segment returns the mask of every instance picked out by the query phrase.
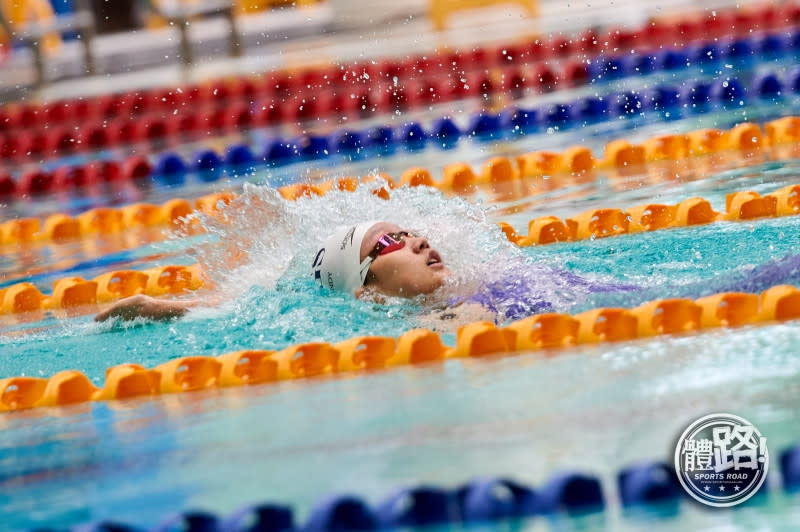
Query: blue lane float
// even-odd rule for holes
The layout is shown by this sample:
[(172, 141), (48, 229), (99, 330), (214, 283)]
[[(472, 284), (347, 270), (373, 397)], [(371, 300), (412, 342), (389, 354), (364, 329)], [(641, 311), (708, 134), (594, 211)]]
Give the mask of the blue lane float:
[(782, 473), (783, 485), (784, 489), (789, 492), (796, 492), (800, 491), (800, 445), (798, 445), (784, 450), (781, 454), (779, 460)]
[(444, 117), (434, 121), (432, 128), (432, 137), (436, 139), (438, 145), (443, 149), (451, 149), (457, 145), (461, 137), (461, 131), (450, 117)]
[[(452, 523), (466, 525), (545, 516), (582, 515), (607, 510), (607, 492), (597, 477), (576, 472), (565, 472), (553, 476), (537, 489), (511, 479), (500, 477), (480, 477), (454, 489), (426, 485), (395, 490), (374, 505), (354, 495), (337, 495), (325, 497), (312, 507), (304, 524), (296, 523), (292, 508), (281, 504), (267, 503), (246, 504), (225, 517), (210, 512), (193, 510), (174, 513), (164, 518), (150, 532), (321, 532), (369, 530), (413, 529)], [(660, 462), (644, 462), (625, 467), (616, 476), (616, 492), (625, 517), (637, 514), (627, 514), (628, 510), (654, 510), (650, 517), (672, 517), (679, 509), (679, 502), (692, 500), (680, 487), (674, 471), (670, 465)], [(783, 450), (773, 471), (780, 469), (784, 491), (792, 497), (800, 491), (800, 444)], [(108, 521), (99, 521), (66, 528), (48, 528), (53, 532), (144, 532), (140, 527)], [(754, 504), (763, 504), (769, 493), (769, 478), (772, 472), (754, 498)]]
[(235, 511), (229, 516), (219, 522), (219, 532), (286, 532), (295, 530), (292, 511), (288, 506), (272, 504), (254, 504), (243, 506)]
[(392, 493), (376, 506), (375, 512), (380, 528), (397, 528), (430, 526), (450, 523), (459, 520), (459, 511), (457, 505), (457, 501), (452, 493), (445, 489), (434, 487), (423, 486), (415, 488), (404, 488)]
[(533, 516), (539, 511), (540, 502), (535, 491), (528, 487), (508, 479), (498, 478), (483, 478), (472, 481), (457, 491), (461, 509), (461, 519), (466, 523), (482, 522)]
[(677, 501), (681, 494), (676, 475), (670, 467), (662, 463), (645, 463), (635, 465), (620, 471), (617, 477), (617, 488), (623, 507), (633, 507)]

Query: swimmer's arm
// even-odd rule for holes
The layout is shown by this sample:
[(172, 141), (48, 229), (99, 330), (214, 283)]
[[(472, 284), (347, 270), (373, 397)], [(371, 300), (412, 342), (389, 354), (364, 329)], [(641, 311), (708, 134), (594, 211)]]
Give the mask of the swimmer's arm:
[(188, 300), (182, 301), (155, 299), (149, 296), (140, 294), (123, 299), (117, 302), (109, 308), (95, 316), (95, 321), (102, 322), (114, 317), (123, 320), (132, 320), (136, 318), (141, 318), (159, 321), (165, 321), (183, 316), (192, 308), (200, 304), (200, 300)]

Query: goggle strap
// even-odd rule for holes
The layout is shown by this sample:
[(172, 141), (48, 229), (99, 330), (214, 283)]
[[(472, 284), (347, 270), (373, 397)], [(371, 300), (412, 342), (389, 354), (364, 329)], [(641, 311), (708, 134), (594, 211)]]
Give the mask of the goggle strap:
[(373, 262), (373, 258), (368, 256), (360, 264), (360, 277), (362, 284), (364, 283), (370, 267), (372, 262)]

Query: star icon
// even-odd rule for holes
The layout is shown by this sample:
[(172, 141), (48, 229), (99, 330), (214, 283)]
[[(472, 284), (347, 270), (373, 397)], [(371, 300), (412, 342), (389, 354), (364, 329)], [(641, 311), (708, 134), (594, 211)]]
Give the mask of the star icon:
[(740, 487), (739, 486), (735, 486), (734, 489), (735, 491), (739, 491), (740, 489)]
[(710, 487), (709, 486), (705, 486), (705, 491), (709, 491), (710, 489)]
[(720, 491), (725, 491), (725, 486), (720, 486)]

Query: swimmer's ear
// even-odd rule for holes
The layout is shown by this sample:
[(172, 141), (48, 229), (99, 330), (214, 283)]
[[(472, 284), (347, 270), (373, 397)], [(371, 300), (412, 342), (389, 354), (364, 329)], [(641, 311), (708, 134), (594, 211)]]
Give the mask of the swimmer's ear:
[(364, 286), (360, 286), (354, 293), (355, 297), (358, 299), (362, 299), (366, 292), (365, 288)]

